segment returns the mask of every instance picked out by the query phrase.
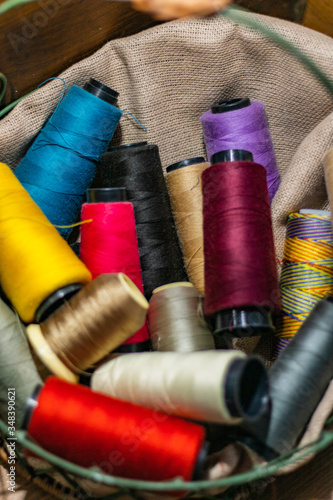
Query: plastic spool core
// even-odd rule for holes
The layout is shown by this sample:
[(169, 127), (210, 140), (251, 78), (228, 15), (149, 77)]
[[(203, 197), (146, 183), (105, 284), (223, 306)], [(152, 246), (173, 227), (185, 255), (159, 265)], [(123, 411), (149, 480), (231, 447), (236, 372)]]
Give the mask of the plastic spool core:
[(92, 78), (84, 85), (83, 89), (100, 99), (112, 105), (116, 106), (119, 93), (111, 88)]
[(44, 321), (54, 312), (62, 305), (82, 289), (82, 284), (76, 283), (78, 284), (72, 284), (62, 288), (53, 293), (53, 294), (44, 301), (42, 303), (37, 310), (35, 314), (35, 319), (38, 324)]
[(42, 362), (49, 370), (49, 371), (63, 380), (73, 383), (78, 383), (79, 377), (64, 364), (62, 360), (58, 357), (50, 347), (45, 338), (42, 331), (40, 325), (34, 324), (30, 324), (26, 329), (27, 336), (30, 343), (38, 357)]
[(108, 152), (118, 151), (121, 150), (134, 148), (139, 147), (148, 146), (148, 142), (146, 141), (141, 141), (143, 142), (138, 142), (120, 145), (118, 146), (112, 146), (107, 149)]
[(241, 109), (247, 107), (251, 105), (251, 102), (249, 98), (233, 98), (235, 99), (223, 100), (213, 104), (211, 108), (211, 112), (214, 114), (218, 114), (236, 110)]
[(203, 163), (207, 162), (206, 161), (204, 157), (195, 157), (189, 159), (183, 160), (176, 163), (172, 164), (166, 168), (166, 172), (169, 173), (182, 168), (193, 165)]
[(259, 357), (251, 357), (243, 359), (238, 359), (231, 364), (225, 386), (226, 403), (232, 417), (239, 417), (249, 421), (254, 421), (260, 418), (266, 412), (269, 401), (269, 387), (268, 376), (264, 365)]
[(217, 313), (215, 317), (215, 326), (214, 335), (223, 335), (226, 337), (241, 337), (239, 338), (258, 336), (273, 335), (275, 330), (273, 324), (270, 312), (265, 310), (264, 308), (259, 309), (252, 307), (240, 309), (230, 309)]
[(44, 385), (40, 384), (35, 387), (35, 388), (31, 396), (27, 399), (26, 404), (26, 408), (22, 424), (22, 430), (27, 430), (33, 413), (35, 409), (38, 405), (38, 398), (43, 386)]
[(219, 152), (216, 153), (211, 156), (210, 161), (212, 165), (214, 165), (220, 163), (240, 161), (247, 161), (252, 162), (254, 161), (252, 153), (248, 151), (235, 149), (236, 150), (227, 150)]
[(127, 202), (127, 195), (125, 186), (120, 188), (101, 188), (91, 189), (87, 190), (87, 203), (106, 203), (123, 202)]

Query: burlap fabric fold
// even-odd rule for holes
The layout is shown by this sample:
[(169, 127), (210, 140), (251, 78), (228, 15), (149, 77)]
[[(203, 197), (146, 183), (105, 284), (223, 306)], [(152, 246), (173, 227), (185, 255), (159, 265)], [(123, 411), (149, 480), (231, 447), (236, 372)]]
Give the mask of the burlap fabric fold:
[[(333, 146), (333, 98), (298, 61), (255, 31), (216, 16), (208, 19), (185, 20), (164, 24), (130, 37), (112, 41), (90, 57), (69, 68), (61, 75), (68, 87), (73, 84), (82, 85), (92, 76), (120, 92), (119, 105), (121, 109), (131, 111), (147, 128), (147, 133), (140, 129), (130, 116), (124, 115), (114, 143), (146, 140), (159, 145), (163, 167), (186, 158), (206, 155), (199, 116), (215, 101), (228, 98), (246, 96), (265, 103), (282, 182), (272, 206), (277, 258), (282, 259), (287, 214), (302, 208), (327, 209), (322, 160), (328, 149)], [(55, 108), (63, 90), (63, 82), (54, 80), (24, 100), (0, 122), (0, 160), (14, 169), (34, 137)], [(263, 16), (253, 15), (263, 23), (292, 41), (309, 56), (333, 79), (333, 39), (308, 29), (285, 21)], [(302, 445), (319, 437), (327, 416), (333, 411), (333, 394), (331, 385), (303, 436)], [(220, 461), (210, 473), (214, 478), (237, 472), (243, 450), (237, 447), (222, 452)], [(261, 353), (265, 352), (260, 341), (258, 345)]]

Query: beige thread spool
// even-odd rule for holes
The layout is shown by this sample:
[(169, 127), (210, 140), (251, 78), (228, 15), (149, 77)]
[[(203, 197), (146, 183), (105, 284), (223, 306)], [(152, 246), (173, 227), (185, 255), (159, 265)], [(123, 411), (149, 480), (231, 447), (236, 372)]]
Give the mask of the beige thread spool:
[(141, 292), (125, 274), (104, 274), (95, 279), (56, 311), (44, 322), (39, 325), (30, 325), (27, 329), (27, 334), (30, 342), (41, 360), (54, 374), (67, 381), (76, 382), (78, 378), (75, 374), (90, 367), (103, 358), (129, 338), (143, 326), (148, 311), (148, 303)]
[(168, 189), (176, 226), (184, 258), (185, 265), (189, 279), (194, 286), (204, 295), (204, 264), (203, 241), (203, 220), (202, 209), (203, 201), (201, 185), (201, 174), (210, 164), (202, 157), (198, 157), (182, 161), (169, 166), (167, 169), (166, 181)]
[[(325, 180), (328, 197), (331, 211), (333, 211), (333, 149), (332, 149), (325, 155), (324, 162), (324, 166)], [(333, 225), (333, 217), (332, 219), (332, 227)]]
[(129, 354), (111, 361), (98, 369), (92, 376), (92, 389), (129, 402), (168, 413), (195, 420), (233, 425), (237, 425), (241, 420), (254, 421), (268, 408), (268, 377), (261, 359), (255, 356), (248, 357), (239, 351), (202, 351), (188, 353), (158, 352)]
[(190, 283), (181, 282), (165, 285), (154, 290), (149, 306), (148, 318), (153, 349), (157, 351), (191, 352), (195, 351), (216, 349), (213, 336), (204, 318), (203, 309), (203, 297), (197, 289)]

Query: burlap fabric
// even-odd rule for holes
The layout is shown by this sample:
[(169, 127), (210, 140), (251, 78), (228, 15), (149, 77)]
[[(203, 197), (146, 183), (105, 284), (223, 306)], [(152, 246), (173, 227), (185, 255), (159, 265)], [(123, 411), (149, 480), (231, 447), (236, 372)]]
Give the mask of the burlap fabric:
[[(82, 85), (92, 76), (120, 92), (119, 106), (131, 112), (147, 126), (146, 133), (128, 115), (124, 115), (114, 143), (146, 140), (159, 145), (163, 167), (185, 158), (206, 155), (199, 117), (215, 101), (231, 97), (247, 96), (265, 103), (282, 181), (272, 206), (277, 258), (282, 259), (287, 214), (302, 208), (327, 209), (327, 200), (322, 163), (324, 155), (333, 144), (333, 98), (298, 61), (255, 31), (232, 23), (220, 17), (207, 19), (182, 20), (161, 25), (131, 37), (112, 41), (90, 57), (71, 67), (61, 75), (69, 86), (74, 83)], [(62, 81), (55, 80), (28, 97), (0, 122), (0, 160), (14, 169), (34, 137), (56, 106), (63, 89)], [(291, 23), (263, 16), (253, 15), (263, 23), (292, 41), (318, 64), (333, 80), (333, 39)], [(331, 386), (316, 412), (302, 440), (302, 444), (316, 439), (333, 407), (333, 391)], [(236, 447), (224, 451), (209, 475), (215, 478), (238, 472), (244, 450)], [(265, 352), (260, 341), (256, 349)], [(296, 463), (298, 468), (305, 461)]]

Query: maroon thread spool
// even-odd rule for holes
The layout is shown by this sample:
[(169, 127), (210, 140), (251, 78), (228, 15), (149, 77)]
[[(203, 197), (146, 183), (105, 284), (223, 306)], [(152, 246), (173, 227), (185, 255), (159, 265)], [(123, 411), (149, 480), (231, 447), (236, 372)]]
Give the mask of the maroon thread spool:
[(247, 337), (263, 335), (272, 335), (274, 331), (272, 315), (280, 309), (280, 298), (275, 255), (270, 208), (265, 169), (261, 165), (254, 163), (252, 154), (246, 151), (230, 150), (214, 154), (211, 159), (212, 165), (202, 173), (203, 193), (203, 212), (205, 272), (205, 315), (215, 318), (215, 334), (236, 337)]

